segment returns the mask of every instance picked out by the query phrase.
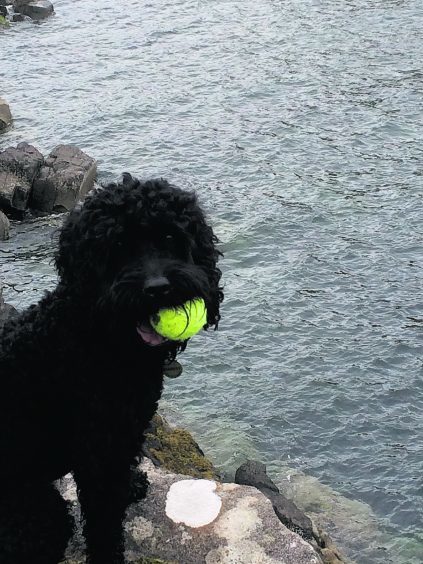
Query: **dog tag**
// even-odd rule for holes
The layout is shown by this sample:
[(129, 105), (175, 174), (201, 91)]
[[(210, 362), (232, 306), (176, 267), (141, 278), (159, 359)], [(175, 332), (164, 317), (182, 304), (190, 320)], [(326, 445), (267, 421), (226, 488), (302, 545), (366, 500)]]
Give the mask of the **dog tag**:
[(182, 365), (177, 361), (176, 360), (169, 362), (165, 362), (163, 369), (163, 371), (164, 375), (168, 377), (173, 379), (178, 377), (182, 374), (183, 370)]

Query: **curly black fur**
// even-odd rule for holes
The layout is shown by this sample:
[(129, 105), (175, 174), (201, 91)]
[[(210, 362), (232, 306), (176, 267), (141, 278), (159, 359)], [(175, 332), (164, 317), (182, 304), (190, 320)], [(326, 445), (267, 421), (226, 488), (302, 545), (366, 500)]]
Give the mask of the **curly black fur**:
[(160, 308), (179, 305), (194, 297), (203, 297), (207, 307), (207, 327), (218, 325), (220, 303), (223, 298), (217, 262), (220, 254), (216, 247), (217, 240), (193, 194), (174, 187), (163, 180), (141, 182), (124, 173), (123, 183), (108, 185), (89, 196), (83, 205), (70, 213), (61, 231), (56, 259), (59, 281), (57, 287), (40, 301), (6, 324), (1, 342), (0, 359), (1, 388), (0, 401), (0, 563), (5, 564), (58, 564), (73, 528), (64, 502), (56, 493), (51, 483), (71, 470), (74, 475), (83, 512), (88, 561), (92, 564), (115, 564), (124, 562), (122, 523), (126, 508), (134, 495), (133, 483), (141, 496), (146, 486), (146, 477), (134, 479), (132, 474), (143, 440), (143, 433), (156, 409), (162, 391), (163, 363), (185, 347), (186, 342), (149, 342), (148, 318)]

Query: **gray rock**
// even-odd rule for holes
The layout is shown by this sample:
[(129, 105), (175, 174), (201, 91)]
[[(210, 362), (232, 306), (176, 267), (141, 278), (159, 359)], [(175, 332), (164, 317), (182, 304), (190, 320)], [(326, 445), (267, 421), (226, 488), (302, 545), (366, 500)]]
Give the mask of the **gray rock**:
[(12, 117), (9, 105), (7, 103), (4, 99), (0, 97), (0, 132), (4, 130), (11, 125), (12, 121)]
[(2, 286), (0, 281), (0, 331), (2, 330), (4, 325), (8, 319), (14, 317), (18, 314), (17, 309), (10, 305), (11, 304), (6, 304), (4, 301), (2, 294)]
[(48, 0), (39, 0), (31, 1), (21, 0), (17, 0), (14, 4), (16, 11), (21, 13), (29, 17), (34, 20), (40, 20), (45, 18), (49, 16), (54, 12), (54, 8), (52, 3)]
[(25, 19), (29, 19), (24, 14), (18, 13), (13, 13), (10, 18), (11, 21), (14, 22), (21, 22), (27, 20)]
[[(270, 502), (255, 488), (206, 480), (187, 480), (187, 476), (169, 473), (155, 467), (150, 460), (145, 460), (141, 466), (142, 471), (147, 471), (150, 483), (146, 499), (141, 502), (132, 504), (128, 509), (125, 525), (126, 562), (143, 562), (142, 558), (154, 558), (168, 562), (190, 564), (321, 564), (322, 560), (310, 544), (281, 524), (275, 515)], [(67, 562), (81, 561), (84, 557), (80, 526), (67, 551)], [(80, 515), (73, 479), (68, 475), (60, 484), (65, 498), (73, 502), (76, 516)], [(185, 493), (192, 487), (199, 488), (200, 492), (191, 503)], [(179, 503), (175, 504), (174, 491), (181, 487)], [(207, 510), (211, 512), (203, 519), (199, 519)]]
[(5, 214), (1, 211), (0, 212), (0, 241), (9, 239), (9, 233), (10, 223), (8, 219)]
[(325, 564), (342, 564), (346, 561), (343, 556), (335, 545), (325, 531), (315, 525), (311, 519), (292, 501), (284, 496), (266, 473), (266, 467), (263, 463), (255, 461), (248, 461), (240, 466), (236, 472), (235, 479), (235, 483), (253, 486), (260, 490), (271, 502), (276, 515), (279, 519), (286, 527), (311, 543), (315, 548)]
[(11, 5), (13, 4), (13, 0), (0, 0), (0, 6), (6, 6)]
[(285, 526), (301, 535), (304, 539), (313, 540), (313, 526), (311, 520), (301, 511), (297, 507), (293, 502), (282, 495), (277, 487), (266, 473), (266, 467), (263, 463), (256, 461), (248, 461), (240, 466), (236, 472), (235, 478), (235, 482), (239, 484), (254, 486), (258, 489), (271, 501), (276, 514), (281, 521)]
[(13, 173), (0, 171), (0, 207), (11, 212), (22, 212), (26, 209), (30, 194), (31, 188), (31, 184), (24, 178)]
[(34, 183), (30, 205), (32, 209), (42, 212), (61, 212), (71, 210), (78, 200), (83, 198), (93, 186), (95, 180), (97, 168), (96, 161), (77, 148), (69, 145), (60, 145), (51, 152)]
[(8, 11), (6, 7), (7, 6), (2, 6), (0, 3), (0, 15), (4, 17), (6, 17), (8, 15)]
[(266, 467), (263, 463), (256, 461), (248, 460), (237, 469), (235, 477), (235, 483), (253, 486), (259, 489), (266, 488), (275, 492), (279, 493), (279, 490), (272, 480), (267, 474)]
[(32, 184), (40, 169), (44, 162), (44, 157), (35, 147), (25, 142), (20, 142), (15, 149), (15, 147), (10, 147), (1, 152), (0, 153), (0, 170), (12, 172), (27, 179), (30, 184)]
[(0, 207), (7, 210), (22, 212), (26, 210), (31, 192), (33, 182), (39, 171), (44, 159), (41, 153), (34, 147), (26, 143), (19, 143), (16, 148), (10, 147), (0, 153)]

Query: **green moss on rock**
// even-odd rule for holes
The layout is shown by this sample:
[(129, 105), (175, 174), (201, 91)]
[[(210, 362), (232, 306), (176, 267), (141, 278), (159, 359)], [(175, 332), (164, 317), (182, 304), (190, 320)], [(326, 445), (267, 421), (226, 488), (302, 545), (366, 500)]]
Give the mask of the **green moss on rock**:
[(150, 458), (158, 466), (162, 466), (168, 470), (175, 473), (189, 475), (197, 478), (212, 479), (218, 479), (218, 474), (210, 461), (205, 457), (203, 452), (188, 431), (176, 428), (176, 429), (171, 428), (161, 416), (155, 415), (148, 430), (145, 435), (146, 439), (144, 446), (144, 454)]

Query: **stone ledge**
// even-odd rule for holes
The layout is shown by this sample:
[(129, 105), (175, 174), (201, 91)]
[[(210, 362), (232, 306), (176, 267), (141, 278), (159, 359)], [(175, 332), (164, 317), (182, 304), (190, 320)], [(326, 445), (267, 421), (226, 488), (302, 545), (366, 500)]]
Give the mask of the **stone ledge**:
[[(183, 475), (171, 473), (157, 467), (147, 458), (140, 466), (140, 470), (148, 472), (150, 484), (146, 499), (129, 507), (125, 523), (126, 547), (125, 557), (128, 562), (152, 562), (156, 560), (181, 564), (269, 564), (322, 564), (322, 559), (310, 544), (280, 523), (269, 500), (254, 487), (214, 482), (209, 480), (195, 480)], [(196, 494), (197, 503), (185, 501), (190, 498), (182, 493), (178, 504), (170, 510), (171, 496), (170, 489), (175, 485), (190, 489), (192, 481), (200, 487)], [(83, 547), (79, 526), (75, 537), (68, 549), (66, 563), (84, 562)], [(72, 501), (76, 514), (78, 514), (75, 486), (68, 475), (62, 483), (62, 490), (66, 498)], [(217, 513), (210, 514), (209, 521), (200, 520), (201, 526), (195, 525), (200, 513), (204, 520), (203, 510), (210, 502), (212, 496), (216, 497), (221, 505)], [(206, 485), (204, 493), (200, 492), (202, 483)]]

